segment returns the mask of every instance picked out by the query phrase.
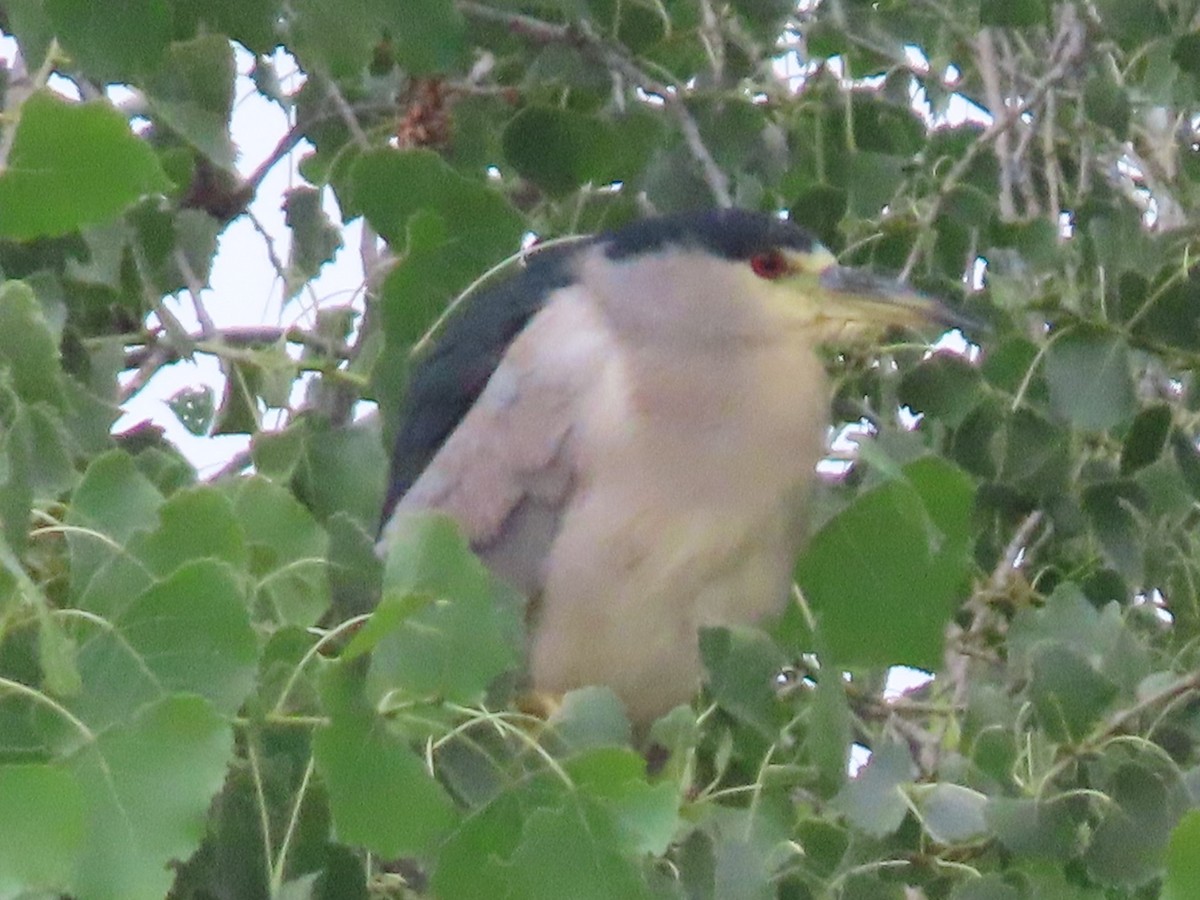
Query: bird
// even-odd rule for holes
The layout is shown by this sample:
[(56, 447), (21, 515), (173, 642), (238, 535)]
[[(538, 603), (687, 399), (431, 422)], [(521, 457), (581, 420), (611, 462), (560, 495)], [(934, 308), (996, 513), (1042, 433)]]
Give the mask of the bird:
[(589, 684), (610, 687), (637, 728), (695, 697), (703, 676), (697, 635), (704, 627), (752, 624), (780, 613), (790, 597), (793, 566), (807, 535), (809, 498), (830, 427), (830, 387), (821, 348), (877, 335), (890, 326), (957, 323), (949, 308), (896, 282), (859, 269), (845, 268), (807, 230), (773, 213), (725, 208), (646, 217), (616, 229), (524, 254), (515, 274), (468, 297), (412, 372), (393, 455), (380, 544), (409, 516), (437, 510), (455, 519), (475, 552), (494, 574), (528, 597), (527, 679), (535, 694), (554, 697)]

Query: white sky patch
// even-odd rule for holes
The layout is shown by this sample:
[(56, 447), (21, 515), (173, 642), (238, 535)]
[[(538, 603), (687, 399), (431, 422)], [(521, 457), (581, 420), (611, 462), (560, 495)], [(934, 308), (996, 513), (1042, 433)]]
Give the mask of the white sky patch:
[(973, 363), (978, 362), (982, 352), (980, 346), (969, 341), (960, 329), (955, 328), (944, 333), (936, 342), (931, 345), (930, 351), (926, 353), (925, 359), (937, 352), (948, 352), (953, 353)]
[(78, 86), (72, 81), (53, 72), (47, 80), (46, 85), (50, 90), (70, 100), (77, 101), (81, 99), (81, 95)]
[(912, 431), (916, 429), (924, 418), (924, 413), (920, 413), (914, 412), (909, 406), (900, 406), (898, 412), (898, 420), (901, 427), (907, 431)]
[(870, 750), (862, 744), (855, 743), (851, 745), (848, 766), (848, 772), (851, 777), (855, 777), (859, 772), (870, 760), (872, 754)]
[(888, 701), (896, 700), (905, 694), (929, 684), (933, 679), (933, 675), (926, 671), (905, 666), (893, 666), (888, 672), (883, 695), (884, 699)]
[(970, 271), (965, 277), (968, 290), (974, 292), (978, 292), (984, 289), (988, 263), (987, 259), (983, 257), (976, 257), (973, 263)]

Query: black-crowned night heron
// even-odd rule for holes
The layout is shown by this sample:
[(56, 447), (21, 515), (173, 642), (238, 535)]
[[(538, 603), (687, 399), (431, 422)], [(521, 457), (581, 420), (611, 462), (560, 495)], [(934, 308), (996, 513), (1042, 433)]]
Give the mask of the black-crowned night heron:
[(622, 698), (633, 721), (641, 726), (692, 696), (700, 683), (699, 627), (752, 622), (779, 612), (788, 598), (794, 562), (805, 536), (806, 500), (830, 422), (827, 378), (817, 349), (824, 343), (942, 316), (942, 307), (891, 282), (843, 267), (805, 231), (776, 217), (733, 209), (641, 220), (620, 230), (529, 254), (519, 274), (469, 300), (413, 374), (405, 416), (396, 446), (383, 540), (399, 518), (419, 510), (442, 510), (459, 521), (473, 548), (494, 572), (530, 597), (528, 664), (532, 688), (555, 695), (589, 684), (608, 685)]

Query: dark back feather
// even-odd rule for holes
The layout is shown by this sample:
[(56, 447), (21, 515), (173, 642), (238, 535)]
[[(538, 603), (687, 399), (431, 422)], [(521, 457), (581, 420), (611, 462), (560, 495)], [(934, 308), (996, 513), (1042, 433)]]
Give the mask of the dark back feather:
[(589, 240), (551, 246), (531, 253), (519, 271), (469, 296), (451, 316), (429, 350), (413, 364), (392, 457), (388, 491), (382, 513), (381, 523), (386, 523), (398, 503), (481, 394), (512, 340), (520, 333), (553, 291), (572, 282), (569, 262)]

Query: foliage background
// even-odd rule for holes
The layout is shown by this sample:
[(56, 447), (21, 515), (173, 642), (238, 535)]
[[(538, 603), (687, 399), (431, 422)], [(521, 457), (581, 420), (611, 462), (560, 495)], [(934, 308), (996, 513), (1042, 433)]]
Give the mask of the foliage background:
[[(22, 51), (5, 69), (0, 186), (0, 897), (311, 897), (1098, 898), (1200, 897), (1200, 609), (1197, 199), (1200, 195), (1200, 6), (1193, 0), (822, 2), (675, 0), (307, 0), (242, 2), (7, 0), (0, 23)], [(380, 566), (372, 549), (389, 443), (410, 357), (455, 296), (516, 251), (527, 231), (550, 237), (617, 225), (640, 213), (727, 203), (787, 211), (850, 262), (898, 272), (987, 322), (964, 352), (933, 352), (907, 338), (874, 350), (831, 353), (836, 417), (875, 437), (822, 493), (822, 526), (796, 568), (803, 595), (770, 629), (705, 632), (706, 695), (655, 726), (667, 762), (649, 773), (611, 693), (581, 690), (545, 728), (506, 709), (505, 675), (520, 659), (520, 604), (486, 576), (449, 525), (433, 518), (399, 540)], [(305, 325), (222, 330), (207, 312), (205, 287), (219, 235), (259, 192), (266, 174), (299, 145), (303, 180), (281, 196), (291, 234), (286, 253), (263, 247)], [(197, 434), (250, 434), (251, 449), (206, 481), (151, 425), (111, 434), (119, 409), (159, 370), (203, 354), (221, 361), (225, 391), (180, 394), (173, 410)], [(237, 176), (229, 123), (234, 100), (234, 42), (257, 56), (254, 86), (288, 113), (293, 128), (248, 179)], [(369, 277), (359, 301), (317, 302), (306, 289), (357, 217), (387, 243), (359, 247)], [(937, 672), (930, 685), (895, 697), (883, 689), (894, 663)], [(281, 87), (278, 46), (304, 71), (299, 90)], [(855, 779), (846, 772), (852, 742), (872, 752)], [(193, 306), (196, 330), (172, 313), (171, 294)], [(361, 397), (378, 402), (379, 418), (354, 419)], [(119, 109), (105, 93), (115, 83), (133, 90)], [(331, 192), (342, 223), (322, 211)]]

